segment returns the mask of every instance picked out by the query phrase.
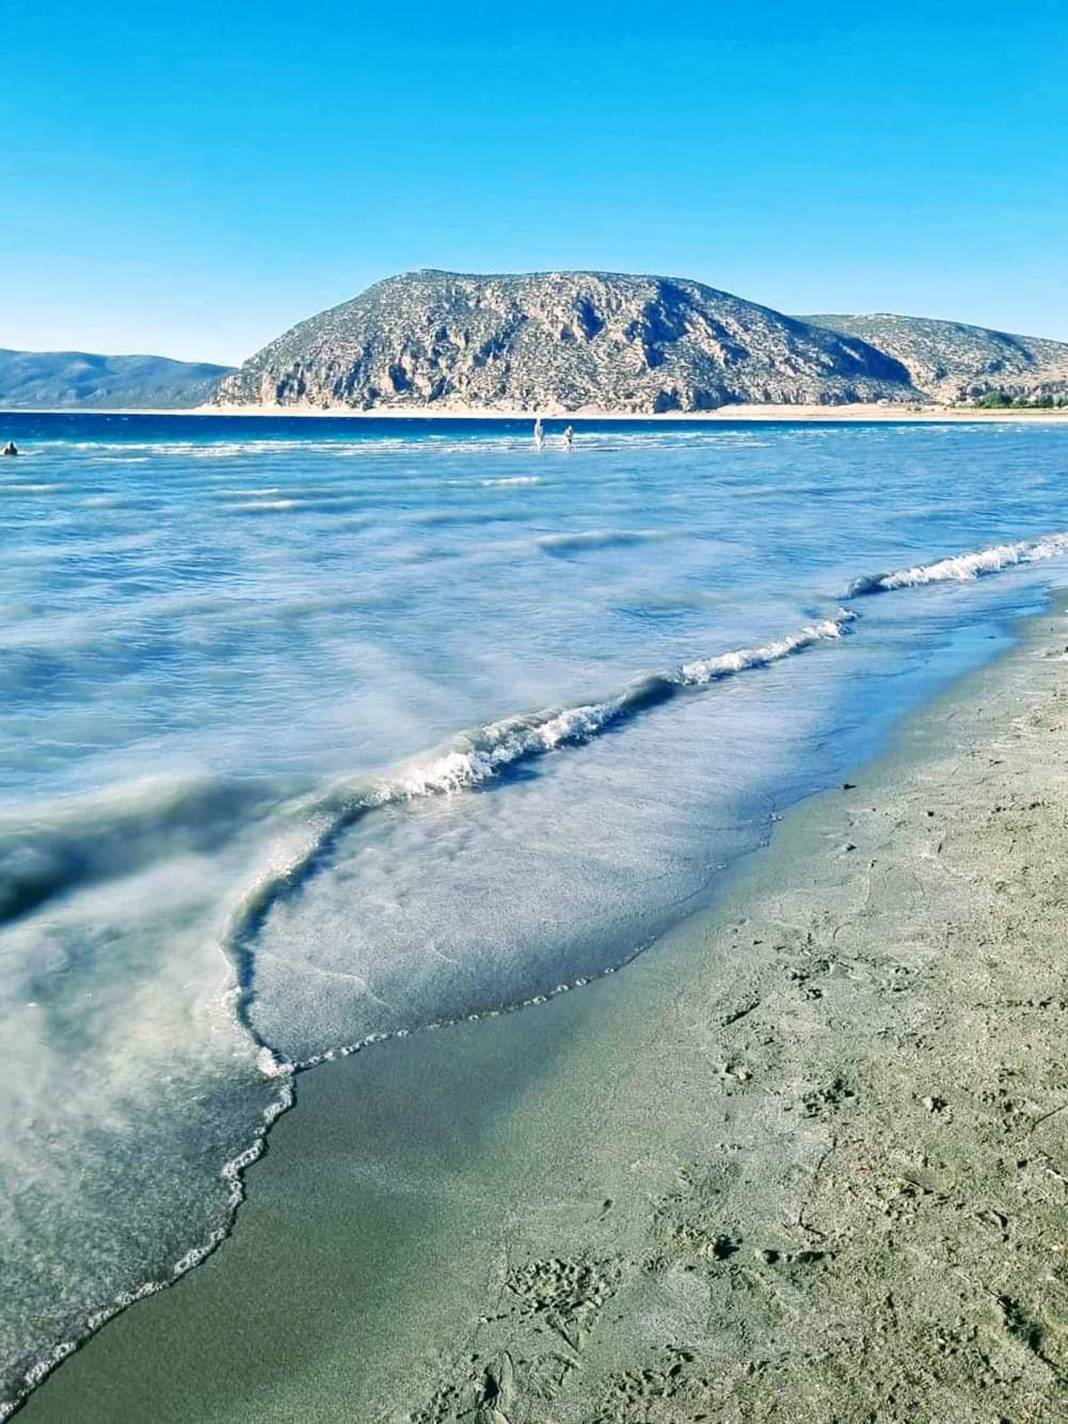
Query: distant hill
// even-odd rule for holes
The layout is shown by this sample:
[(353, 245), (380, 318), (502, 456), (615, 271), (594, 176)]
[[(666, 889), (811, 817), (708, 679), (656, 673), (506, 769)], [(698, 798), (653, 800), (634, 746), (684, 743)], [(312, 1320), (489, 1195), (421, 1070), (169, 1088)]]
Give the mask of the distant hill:
[(159, 357), (0, 351), (0, 409), (180, 409), (208, 403), (230, 408), (267, 406), (310, 409), (507, 410), (554, 412), (601, 410), (620, 414), (691, 413), (735, 403), (838, 405), (860, 402), (969, 401), (991, 390), (1025, 398), (1068, 395), (1068, 343), (1026, 337), (960, 323), (890, 314), (790, 316), (687, 279), (594, 272), (564, 272), (484, 276), (425, 270), (385, 279), (348, 302), (298, 323), (238, 368)]
[(425, 270), (380, 281), (353, 300), (309, 318), (277, 338), (220, 384), (217, 404), (370, 409), (383, 406), (421, 411), (454, 408), (568, 411), (589, 407), (621, 413), (694, 412), (733, 402), (840, 404), (859, 401), (907, 401), (919, 398), (901, 361), (853, 335), (831, 331), (689, 280), (595, 272), (569, 272), (484, 276)]
[(234, 368), (206, 363), (189, 363), (156, 356), (112, 356), (75, 352), (29, 352), (0, 349), (0, 409), (183, 408), (208, 402), (222, 378)]
[(888, 314), (806, 316), (801, 320), (847, 336), (859, 337), (904, 364), (914, 385), (937, 399), (951, 402), (975, 397), (993, 389), (1017, 396), (1057, 395), (1068, 391), (1068, 343), (1021, 336), (955, 322)]

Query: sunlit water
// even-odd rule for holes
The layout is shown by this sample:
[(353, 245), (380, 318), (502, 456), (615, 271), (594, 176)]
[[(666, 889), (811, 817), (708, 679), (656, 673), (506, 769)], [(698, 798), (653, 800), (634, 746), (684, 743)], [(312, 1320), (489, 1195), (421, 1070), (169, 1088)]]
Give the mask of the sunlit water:
[[(0, 1107), (1, 1354), (10, 1398), (32, 1371), (130, 1294), (173, 1278), (219, 1236), (240, 1193), (238, 1167), (289, 1090), (290, 1067), (386, 1034), (519, 1003), (619, 965), (713, 891), (717, 870), (766, 839), (773, 815), (868, 753), (902, 710), (1003, 644), (1006, 623), (1066, 576), (1067, 524), (1068, 429), (1051, 426), (580, 426), (575, 450), (534, 450), (524, 427), (503, 423), (6, 416), (0, 429), (26, 452), (0, 464), (0, 1002), (5, 1091)], [(856, 579), (906, 568), (907, 574), (852, 596)], [(998, 553), (928, 570), (945, 556), (993, 547)]]

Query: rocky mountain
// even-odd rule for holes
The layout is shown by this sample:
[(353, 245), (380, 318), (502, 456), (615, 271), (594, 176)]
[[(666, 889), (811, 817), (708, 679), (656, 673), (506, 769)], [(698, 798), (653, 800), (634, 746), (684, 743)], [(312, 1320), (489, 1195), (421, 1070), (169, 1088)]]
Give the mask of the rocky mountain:
[(701, 411), (732, 402), (837, 404), (858, 401), (906, 401), (918, 398), (903, 364), (863, 339), (802, 321), (690, 280), (591, 272), (482, 276), (425, 270), (380, 281), (353, 300), (304, 320), (264, 348), (221, 384), (215, 402), (229, 406), (262, 404), (311, 408), (494, 409), (576, 411), (585, 407), (632, 413)]
[(1016, 396), (1058, 395), (1068, 391), (1068, 344), (1050, 340), (1026, 337), (954, 322), (886, 314), (862, 315), (815, 315), (801, 320), (871, 344), (903, 364), (916, 388), (941, 401), (968, 400), (994, 389)]
[(0, 349), (0, 409), (183, 408), (208, 402), (222, 378), (234, 368), (206, 363), (189, 363), (156, 356), (112, 356), (75, 352), (31, 352)]

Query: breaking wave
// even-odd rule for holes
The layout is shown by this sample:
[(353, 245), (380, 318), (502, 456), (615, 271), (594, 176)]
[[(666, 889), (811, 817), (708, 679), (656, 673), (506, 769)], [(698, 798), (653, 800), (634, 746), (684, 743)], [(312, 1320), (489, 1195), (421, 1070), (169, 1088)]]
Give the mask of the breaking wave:
[(1068, 553), (1068, 533), (1052, 533), (1033, 540), (1018, 541), (949, 556), (935, 562), (857, 578), (848, 588), (846, 597), (859, 597), (881, 592), (945, 582), (965, 582), (1015, 566), (1031, 564)]
[(414, 761), (390, 778), (377, 782), (362, 804), (365, 809), (436, 794), (449, 793), (476, 787), (520, 762), (563, 747), (583, 744), (623, 719), (664, 703), (688, 689), (698, 688), (751, 669), (767, 666), (822, 642), (840, 639), (857, 615), (839, 608), (834, 617), (814, 622), (776, 641), (688, 662), (671, 671), (648, 674), (603, 700), (501, 719), (459, 736), (452, 745), (427, 760)]
[(603, 700), (499, 720), (462, 735), (452, 746), (427, 761), (415, 761), (393, 778), (380, 781), (369, 795), (366, 806), (379, 806), (428, 795), (455, 792), (482, 784), (521, 761), (564, 747), (582, 744), (627, 717), (666, 702), (688, 688), (697, 688), (750, 669), (766, 666), (823, 641), (840, 639), (855, 615), (840, 609), (835, 617), (811, 624), (777, 641), (689, 662), (670, 672), (650, 674), (631, 683), (620, 692)]
[(270, 870), (249, 889), (233, 914), (223, 942), (235, 975), (234, 1015), (263, 1053), (262, 1063), (275, 1071), (287, 1067), (256, 1030), (251, 1014), (255, 993), (255, 940), (273, 906), (291, 895), (324, 866), (342, 834), (371, 811), (423, 798), (477, 789), (522, 763), (563, 748), (582, 745), (627, 719), (680, 696), (751, 669), (764, 667), (824, 642), (840, 640), (857, 615), (839, 608), (834, 617), (818, 621), (772, 642), (691, 661), (671, 671), (646, 675), (604, 700), (501, 719), (460, 735), (450, 744), (378, 781), (336, 786), (305, 803), (310, 829), (303, 846)]

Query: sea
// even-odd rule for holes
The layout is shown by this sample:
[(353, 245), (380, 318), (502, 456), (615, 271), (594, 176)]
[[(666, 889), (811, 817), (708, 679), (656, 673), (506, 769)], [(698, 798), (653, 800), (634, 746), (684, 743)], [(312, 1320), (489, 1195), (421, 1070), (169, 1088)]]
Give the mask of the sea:
[(710, 902), (730, 865), (765, 845), (789, 805), (834, 783), (881, 747), (903, 715), (1006, 647), (1015, 624), (1068, 582), (1068, 423), (576, 422), (573, 450), (552, 421), (539, 451), (526, 421), (7, 414), (0, 429), (23, 453), (0, 463), (0, 1133), (0, 1416), (111, 1314), (190, 1270), (225, 1238), (273, 1119), (291, 1105), (300, 1070), (394, 1037), (524, 1008), (651, 954), (667, 927)]

